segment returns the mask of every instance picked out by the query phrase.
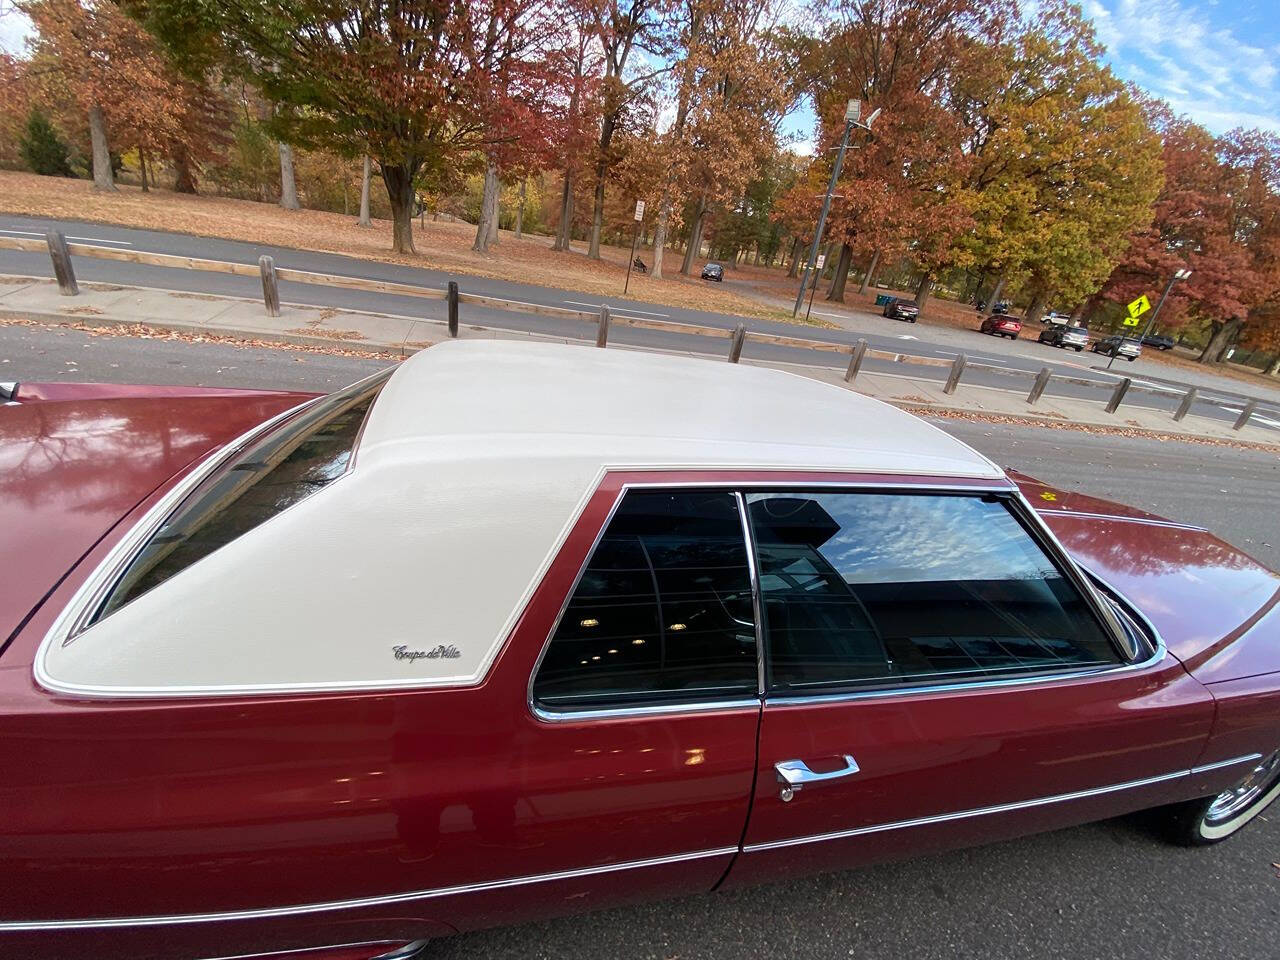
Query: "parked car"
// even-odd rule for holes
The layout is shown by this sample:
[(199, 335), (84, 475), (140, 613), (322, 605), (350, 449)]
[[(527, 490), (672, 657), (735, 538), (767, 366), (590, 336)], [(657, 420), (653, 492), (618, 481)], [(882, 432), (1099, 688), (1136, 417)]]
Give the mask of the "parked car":
[(7, 558), (0, 599), (0, 754), (5, 802), (0, 852), (0, 956), (33, 960), (159, 960), (250, 955), (258, 960), (409, 958), (435, 936), (635, 899), (733, 887), (1041, 831), (1151, 807), (1182, 843), (1210, 844), (1236, 833), (1280, 793), (1280, 577), (1203, 530), (1006, 473), (950, 435), (904, 412), (848, 390), (771, 369), (562, 344), (449, 341), (334, 394), (22, 383), (0, 413), (0, 554)]
[(919, 308), (913, 301), (890, 298), (884, 306), (882, 313), (884, 317), (915, 323), (919, 315)]
[(1055, 326), (1070, 325), (1072, 322), (1069, 314), (1058, 312), (1048, 312), (1043, 316), (1041, 321), (1044, 326)]
[(1131, 362), (1137, 359), (1141, 353), (1142, 344), (1136, 339), (1118, 335), (1114, 335), (1095, 341), (1091, 347), (1093, 352), (1116, 357), (1122, 357)]
[(980, 333), (1009, 337), (1016, 340), (1020, 333), (1022, 326), (1021, 318), (1012, 316), (994, 314), (985, 318), (980, 325)]
[(1142, 345), (1146, 346), (1150, 346), (1162, 351), (1166, 351), (1172, 349), (1176, 344), (1174, 339), (1164, 335), (1154, 334), (1150, 334), (1141, 338)]
[(1089, 343), (1088, 331), (1082, 327), (1064, 325), (1049, 327), (1041, 331), (1037, 338), (1039, 342), (1062, 348), (1072, 348), (1080, 353)]
[(701, 273), (701, 279), (719, 282), (723, 282), (723, 266), (719, 263), (712, 262), (705, 265)]
[[(1010, 301), (1004, 300), (999, 301), (991, 308), (990, 313), (996, 315), (1002, 315), (1008, 313), (1012, 305)], [(986, 311), (987, 303), (985, 300), (979, 300), (976, 305), (976, 309), (979, 313)]]

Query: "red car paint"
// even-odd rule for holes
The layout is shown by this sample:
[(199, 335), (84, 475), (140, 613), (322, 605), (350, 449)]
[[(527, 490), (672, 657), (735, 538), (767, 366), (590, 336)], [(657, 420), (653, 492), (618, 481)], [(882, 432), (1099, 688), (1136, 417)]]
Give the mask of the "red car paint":
[[(1154, 669), (1099, 678), (827, 704), (780, 705), (596, 720), (544, 721), (527, 704), (529, 676), (579, 571), (624, 483), (865, 482), (914, 485), (930, 478), (727, 472), (608, 474), (580, 517), (482, 684), (475, 688), (197, 700), (75, 701), (38, 689), (30, 671), (36, 648), (58, 612), (112, 545), (196, 460), (249, 424), (297, 403), (297, 396), (256, 394), (234, 403), (217, 398), (92, 400), (71, 404), (40, 430), (35, 403), (12, 436), (33, 451), (53, 450), (53, 465), (4, 492), (8, 520), (21, 526), (9, 552), (35, 538), (56, 510), (87, 511), (82, 522), (52, 533), (58, 566), (23, 574), (21, 625), (0, 662), (0, 799), (0, 921), (48, 921), (46, 928), (0, 930), (0, 955), (42, 960), (84, 953), (101, 960), (288, 954), (326, 960), (325, 945), (361, 944), (332, 958), (374, 956), (407, 941), (490, 925), (739, 883), (1030, 832), (1220, 790), (1234, 779), (1229, 770), (1108, 795), (806, 844), (802, 854), (752, 846), (1002, 804), (1133, 780), (1255, 750), (1279, 704), (1274, 677), (1225, 684), (1232, 709), (1212, 732), (1214, 700), (1174, 659)], [(821, 761), (853, 749), (869, 772), (854, 804), (845, 788), (799, 793), (791, 804), (781, 803), (771, 764), (789, 758)], [(1182, 660), (1205, 655), (1222, 641), (1194, 630), (1177, 635)], [(114, 470), (129, 477), (95, 497), (94, 475)], [(1176, 565), (1187, 550), (1151, 535), (1166, 564)], [(1262, 569), (1210, 549), (1229, 575)], [(89, 425), (94, 440), (78, 450), (70, 442), (69, 424)], [(122, 425), (112, 426), (106, 408), (131, 403)], [(45, 511), (19, 516), (23, 495)], [(1103, 579), (1116, 571), (1085, 555)], [(1137, 544), (1148, 524), (1125, 526)], [(626, 871), (582, 872), (621, 863)]]

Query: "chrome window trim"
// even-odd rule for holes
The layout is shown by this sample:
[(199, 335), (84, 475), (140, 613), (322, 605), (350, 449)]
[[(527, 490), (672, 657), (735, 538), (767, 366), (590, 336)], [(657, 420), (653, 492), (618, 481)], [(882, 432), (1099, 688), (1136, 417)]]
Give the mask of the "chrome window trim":
[(281, 907), (199, 914), (180, 914), (136, 917), (49, 921), (0, 921), (0, 931), (25, 931), (167, 926), (284, 917), (388, 905), (474, 893), (480, 893), (527, 885), (575, 879), (629, 870), (669, 865), (737, 854), (740, 848), (736, 845), (678, 854), (476, 883), (360, 898)]
[(755, 553), (755, 544), (748, 517), (745, 498), (740, 490), (735, 490), (734, 494), (741, 524), (746, 552), (748, 569), (751, 587), (756, 646), (757, 674), (757, 697), (764, 698), (767, 688), (767, 667), (765, 655), (763, 613), (763, 605)]
[(1197, 532), (1208, 532), (1207, 528), (1197, 525), (1157, 518), (1130, 517), (1104, 513), (1076, 511), (1064, 509), (1040, 509), (1033, 506), (1036, 513), (1042, 516), (1057, 516), (1067, 518), (1093, 519), (1126, 523), (1131, 523)]
[[(673, 697), (662, 703), (619, 705), (610, 707), (555, 710), (541, 704), (534, 695), (534, 684), (543, 660), (593, 557), (623, 500), (631, 490), (669, 489), (692, 490), (735, 488), (737, 484), (669, 483), (625, 483), (619, 490), (586, 555), (565, 597), (530, 673), (526, 689), (526, 702), (531, 715), (540, 721), (555, 723), (634, 717), (645, 717), (744, 709), (759, 710), (761, 701), (759, 693), (754, 697), (728, 697), (716, 700), (679, 700)], [(758, 680), (762, 653), (760, 626), (757, 618), (756, 629)], [(751, 573), (754, 606), (755, 588), (754, 564), (748, 544), (743, 543), (748, 552), (748, 566)]]
[[(535, 718), (548, 722), (626, 718), (755, 707), (765, 701), (782, 706), (962, 691), (1059, 682), (1121, 674), (1158, 667), (1164, 660), (1168, 649), (1158, 631), (1131, 601), (1107, 585), (1136, 614), (1155, 641), (1155, 648), (1145, 660), (1130, 662), (1105, 603), (1090, 578), (1103, 581), (1076, 563), (1014, 482), (1007, 480), (969, 484), (916, 484), (906, 480), (896, 483), (833, 480), (814, 483), (790, 480), (685, 482), (628, 482), (621, 487), (578, 572), (536, 660), (527, 685), (527, 706)], [(1103, 626), (1122, 663), (1099, 667), (947, 683), (923, 683), (899, 687), (771, 695), (764, 688), (757, 699), (733, 698), (717, 701), (687, 701), (578, 710), (552, 710), (540, 705), (533, 695), (533, 684), (546, 652), (594, 553), (623, 498), (632, 489), (731, 489), (740, 500), (739, 513), (746, 524), (745, 491), (761, 489), (818, 489), (839, 491), (901, 493), (924, 492), (1006, 496), (1015, 504), (1014, 517), (1032, 527), (1033, 540), (1039, 534), (1044, 540), (1038, 544), (1080, 590)], [(744, 532), (753, 579), (753, 601), (756, 594), (754, 544), (748, 524)], [(761, 614), (756, 612), (758, 661), (766, 658)], [(765, 679), (765, 666), (761, 664), (761, 679)]]

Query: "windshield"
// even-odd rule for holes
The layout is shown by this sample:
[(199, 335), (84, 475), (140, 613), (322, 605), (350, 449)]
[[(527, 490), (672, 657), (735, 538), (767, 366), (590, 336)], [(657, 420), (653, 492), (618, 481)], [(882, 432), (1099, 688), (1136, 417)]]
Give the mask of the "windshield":
[(247, 445), (203, 480), (162, 524), (126, 568), (90, 622), (101, 619), (221, 547), (331, 483), (346, 471), (365, 417), (392, 370), (388, 369), (308, 406)]

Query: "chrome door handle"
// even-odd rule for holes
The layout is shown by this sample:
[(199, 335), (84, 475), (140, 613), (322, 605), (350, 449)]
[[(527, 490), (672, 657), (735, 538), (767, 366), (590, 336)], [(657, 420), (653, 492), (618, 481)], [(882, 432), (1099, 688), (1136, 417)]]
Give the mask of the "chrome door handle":
[(861, 769), (852, 755), (845, 754), (841, 756), (845, 765), (842, 769), (821, 773), (812, 771), (803, 760), (791, 760), (778, 762), (774, 764), (778, 781), (783, 785), (779, 795), (784, 802), (789, 802), (797, 791), (807, 784), (819, 783), (839, 779), (857, 774)]

